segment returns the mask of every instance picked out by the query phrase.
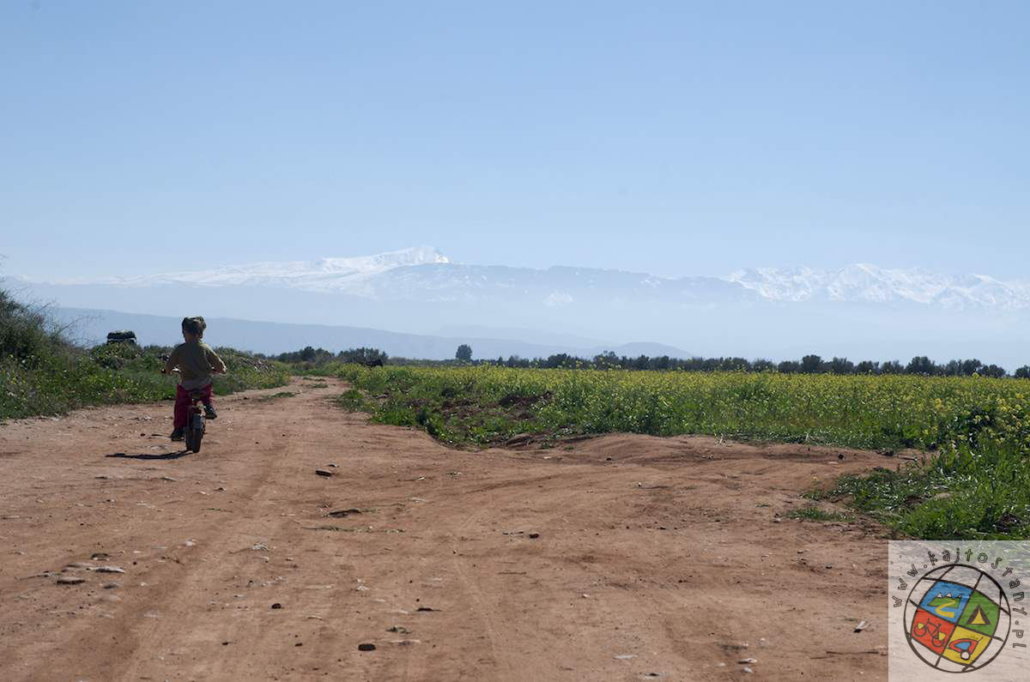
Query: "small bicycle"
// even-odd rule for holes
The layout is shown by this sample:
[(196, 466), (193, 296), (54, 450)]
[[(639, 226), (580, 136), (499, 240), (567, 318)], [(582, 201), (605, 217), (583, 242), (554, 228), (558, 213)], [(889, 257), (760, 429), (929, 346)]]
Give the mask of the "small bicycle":
[[(190, 401), (183, 436), (185, 449), (194, 453), (199, 453), (206, 428), (206, 420), (203, 405), (203, 394), (198, 391), (190, 391)], [(179, 368), (171, 369), (171, 373), (179, 373)], [(161, 360), (167, 360), (167, 356), (161, 356)], [(163, 369), (161, 373), (166, 373)]]

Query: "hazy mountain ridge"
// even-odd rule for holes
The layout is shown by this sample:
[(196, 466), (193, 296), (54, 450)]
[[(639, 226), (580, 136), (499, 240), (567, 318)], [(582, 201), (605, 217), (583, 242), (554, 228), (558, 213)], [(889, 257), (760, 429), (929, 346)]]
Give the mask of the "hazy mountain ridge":
[(1030, 283), (1019, 281), (1006, 281), (982, 274), (950, 275), (919, 269), (890, 269), (868, 264), (849, 265), (840, 269), (788, 268), (757, 268), (740, 270), (725, 277), (666, 277), (615, 270), (562, 266), (543, 269), (489, 265), (456, 264), (434, 248), (425, 246), (367, 256), (229, 266), (215, 270), (54, 282), (59, 285), (97, 284), (118, 287), (146, 287), (174, 284), (208, 287), (251, 286), (296, 289), (310, 292), (337, 293), (372, 299), (445, 302), (518, 299), (549, 307), (558, 307), (585, 300), (654, 301), (673, 303), (705, 303), (767, 301), (799, 304), (808, 302), (907, 303), (951, 309), (974, 307), (1014, 311), (1030, 307)]
[[(214, 344), (270, 354), (299, 350), (305, 346), (321, 347), (334, 352), (356, 347), (376, 347), (392, 356), (438, 360), (453, 359), (459, 344), (468, 343), (473, 349), (474, 357), (492, 359), (514, 355), (526, 358), (542, 358), (562, 353), (588, 358), (607, 351), (634, 357), (641, 355), (688, 358), (692, 355), (683, 349), (663, 344), (639, 342), (607, 346), (593, 340), (592, 345), (545, 340), (535, 342), (495, 336), (492, 329), (482, 328), (475, 334), (451, 336), (413, 334), (341, 325), (292, 324), (211, 317), (207, 320), (210, 328), (209, 341)], [(83, 345), (102, 344), (108, 331), (118, 329), (133, 329), (142, 345), (171, 345), (181, 341), (178, 332), (180, 318), (92, 309), (54, 308), (49, 312), (55, 322), (66, 327), (70, 336)]]

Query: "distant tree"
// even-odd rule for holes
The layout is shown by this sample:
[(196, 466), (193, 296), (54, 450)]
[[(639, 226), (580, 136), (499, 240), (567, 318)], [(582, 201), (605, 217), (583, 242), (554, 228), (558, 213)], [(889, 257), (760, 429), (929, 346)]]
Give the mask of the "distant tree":
[(966, 360), (960, 361), (960, 375), (967, 376), (971, 376), (979, 372), (983, 366), (982, 362), (976, 359)]
[(1014, 375), (1016, 378), (1023, 379), (1030, 379), (1030, 365), (1025, 365), (1015, 370)]
[(937, 365), (926, 356), (915, 356), (905, 368), (905, 373), (909, 374), (924, 375), (928, 376), (937, 373)]
[(606, 351), (597, 355), (593, 359), (594, 366), (598, 369), (612, 369), (620, 366), (619, 359), (615, 353), (611, 351)]
[(880, 366), (880, 372), (883, 374), (900, 374), (904, 373), (904, 368), (899, 361), (885, 361)]
[(947, 376), (971, 376), (980, 372), (983, 365), (980, 361), (975, 359), (963, 360), (950, 360), (946, 365), (938, 366), (938, 372)]
[(856, 366), (855, 373), (860, 374), (870, 375), (879, 373), (879, 363), (871, 361), (861, 361)]
[(798, 373), (802, 371), (802, 366), (800, 362), (791, 360), (780, 362), (777, 366), (777, 371), (785, 374), (794, 373)]
[(981, 368), (978, 373), (982, 376), (993, 378), (1003, 378), (1007, 373), (1005, 369), (995, 364), (991, 364)]
[(801, 361), (801, 372), (810, 374), (815, 373), (819, 373), (824, 371), (824, 364), (820, 356), (812, 354), (803, 357)]
[(767, 372), (776, 369), (776, 365), (768, 359), (756, 359), (751, 362), (751, 370), (755, 372)]
[(682, 362), (681, 367), (687, 371), (708, 371), (712, 368), (708, 366), (710, 361), (700, 357), (692, 357)]
[(750, 368), (750, 363), (747, 359), (738, 357), (728, 357), (720, 359), (719, 369), (726, 371), (748, 371)]
[(331, 352), (321, 348), (315, 348), (308, 346), (300, 350), (291, 352), (282, 353), (277, 356), (278, 361), (292, 363), (306, 363), (312, 365), (318, 365), (326, 363), (332, 360), (334, 356)]
[(855, 371), (855, 365), (846, 358), (834, 357), (829, 364), (829, 370), (834, 374), (853, 374)]
[(541, 363), (541, 367), (552, 369), (558, 368), (569, 369), (573, 369), (586, 364), (583, 360), (565, 353), (555, 354), (550, 356)]
[(466, 362), (471, 361), (472, 357), (472, 348), (467, 344), (462, 344), (458, 346), (456, 351), (455, 358), (460, 361)]

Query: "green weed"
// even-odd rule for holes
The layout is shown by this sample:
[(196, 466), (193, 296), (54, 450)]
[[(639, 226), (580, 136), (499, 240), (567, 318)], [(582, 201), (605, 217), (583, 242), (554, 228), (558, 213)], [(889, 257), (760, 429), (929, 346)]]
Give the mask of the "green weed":
[(806, 506), (802, 508), (790, 511), (786, 516), (789, 518), (825, 522), (845, 522), (853, 520), (853, 515), (841, 512), (827, 512), (815, 506)]

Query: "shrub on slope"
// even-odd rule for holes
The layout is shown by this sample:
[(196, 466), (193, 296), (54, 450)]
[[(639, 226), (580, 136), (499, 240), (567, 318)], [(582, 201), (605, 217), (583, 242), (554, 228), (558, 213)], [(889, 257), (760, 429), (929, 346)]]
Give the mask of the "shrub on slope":
[[(141, 402), (174, 398), (175, 380), (158, 373), (163, 364), (160, 355), (170, 352), (169, 348), (150, 346), (143, 348), (130, 344), (100, 345), (88, 351), (66, 341), (58, 331), (49, 328), (45, 316), (14, 300), (7, 292), (0, 290), (0, 419), (57, 414), (86, 405)], [(290, 375), (281, 363), (266, 361), (233, 349), (219, 348), (218, 352), (228, 365), (231, 373), (215, 378), (215, 394), (226, 394), (249, 388), (268, 388), (286, 384)]]

